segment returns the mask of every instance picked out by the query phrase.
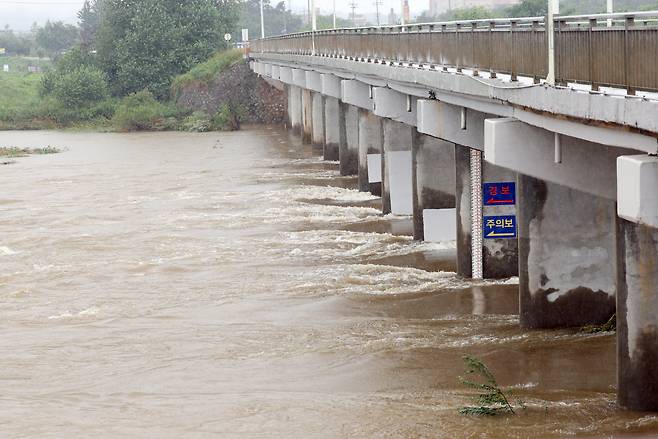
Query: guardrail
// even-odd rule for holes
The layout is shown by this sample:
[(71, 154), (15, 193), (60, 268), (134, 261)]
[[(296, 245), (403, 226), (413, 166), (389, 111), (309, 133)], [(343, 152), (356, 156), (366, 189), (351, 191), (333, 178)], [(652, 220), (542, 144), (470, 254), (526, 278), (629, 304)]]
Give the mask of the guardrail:
[[(410, 64), (445, 69), (451, 68), (472, 70), (475, 75), (487, 70), (493, 78), (498, 74), (509, 74), (514, 81), (519, 76), (533, 77), (536, 83), (548, 76), (548, 48), (545, 16), (521, 18), (442, 22), (395, 26), (350, 28), (300, 33), (262, 39), (252, 42), (251, 51), (255, 53), (276, 53), (341, 58), (360, 61), (398, 65)], [(658, 11), (645, 12), (555, 17), (555, 49), (556, 83), (563, 84), (570, 82), (591, 84), (593, 90), (606, 86), (626, 89), (630, 95), (637, 90), (658, 91)]]

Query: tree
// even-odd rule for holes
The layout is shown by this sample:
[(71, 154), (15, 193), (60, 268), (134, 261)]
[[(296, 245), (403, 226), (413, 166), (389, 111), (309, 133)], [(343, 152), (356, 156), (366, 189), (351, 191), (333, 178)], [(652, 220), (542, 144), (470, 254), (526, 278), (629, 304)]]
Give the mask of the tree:
[[(273, 36), (297, 32), (302, 29), (302, 19), (298, 16), (287, 10), (285, 1), (281, 1), (274, 7), (271, 5), (269, 0), (263, 0), (263, 8), (265, 20), (265, 36)], [(260, 17), (260, 0), (246, 0), (241, 4), (240, 17), (238, 23), (237, 30), (245, 28), (249, 30), (250, 39), (260, 38), (261, 34)]]
[(100, 24), (100, 11), (102, 0), (85, 0), (83, 6), (77, 15), (79, 22), (78, 24), (80, 29), (80, 43), (83, 49), (88, 50), (94, 49), (93, 48), (95, 40)]
[(4, 48), (9, 54), (25, 55), (29, 55), (34, 45), (31, 35), (18, 35), (7, 26), (2, 30), (0, 30), (0, 48)]
[(522, 0), (522, 2), (516, 5), (510, 7), (507, 12), (510, 17), (528, 17), (543, 16), (547, 14), (547, 0)]
[(47, 21), (44, 27), (38, 29), (36, 36), (36, 43), (45, 50), (52, 56), (56, 56), (60, 54), (64, 51), (73, 47), (78, 42), (78, 30), (75, 26), (66, 24), (60, 21), (55, 22)]
[(144, 0), (104, 0), (100, 26), (96, 39), (99, 64), (108, 77), (113, 93), (122, 96), (148, 88), (159, 99), (168, 97), (172, 79), (208, 58), (215, 50), (226, 46), (222, 34), (229, 30), (222, 17), (225, 12), (230, 17), (234, 2), (223, 0)]

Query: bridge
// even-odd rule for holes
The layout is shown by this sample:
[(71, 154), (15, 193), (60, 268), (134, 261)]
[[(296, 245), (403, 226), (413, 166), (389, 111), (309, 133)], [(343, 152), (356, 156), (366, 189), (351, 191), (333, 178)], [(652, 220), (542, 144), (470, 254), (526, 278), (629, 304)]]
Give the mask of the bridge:
[(318, 31), (268, 38), (252, 42), (250, 56), (253, 71), (287, 89), (289, 126), (310, 142), (323, 148), (325, 160), (339, 160), (342, 175), (358, 175), (359, 189), (382, 196), (384, 213), (413, 216), (415, 238), (428, 241), (457, 240), (457, 273), (466, 277), (495, 279), (519, 275), (520, 323), (527, 329), (570, 327), (604, 323), (617, 313), (618, 399), (621, 406), (635, 410), (658, 410), (658, 134), (658, 12), (555, 17), (552, 22), (542, 17), (467, 21)]

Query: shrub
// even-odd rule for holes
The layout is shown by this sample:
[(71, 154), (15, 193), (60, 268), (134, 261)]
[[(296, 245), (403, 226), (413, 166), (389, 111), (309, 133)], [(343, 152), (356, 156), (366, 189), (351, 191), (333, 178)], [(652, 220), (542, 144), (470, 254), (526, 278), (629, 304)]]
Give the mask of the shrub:
[(181, 125), (181, 129), (184, 131), (195, 132), (204, 132), (211, 131), (213, 127), (212, 121), (210, 117), (206, 112), (202, 111), (196, 111), (184, 119)]
[(243, 106), (234, 106), (224, 103), (219, 109), (212, 119), (212, 125), (214, 129), (222, 131), (232, 131), (239, 130), (241, 123), (244, 118), (246, 111)]
[(175, 128), (175, 119), (178, 114), (178, 111), (175, 106), (164, 104), (155, 99), (152, 93), (148, 90), (145, 90), (129, 95), (122, 99), (114, 115), (113, 122), (118, 129), (126, 131), (155, 130), (162, 130)]
[[(48, 84), (52, 89), (52, 95), (60, 101), (65, 107), (75, 109), (97, 103), (109, 97), (109, 90), (106, 78), (103, 72), (93, 67), (82, 66), (70, 72), (62, 74), (58, 77), (52, 78), (52, 84)], [(49, 82), (44, 79), (44, 83)]]

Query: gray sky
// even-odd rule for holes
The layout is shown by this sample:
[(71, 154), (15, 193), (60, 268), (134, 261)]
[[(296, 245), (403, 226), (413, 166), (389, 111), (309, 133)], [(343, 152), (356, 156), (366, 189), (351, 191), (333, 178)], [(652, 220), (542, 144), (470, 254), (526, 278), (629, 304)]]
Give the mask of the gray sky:
[[(15, 30), (28, 30), (33, 22), (43, 24), (47, 19), (54, 20), (60, 20), (72, 23), (76, 23), (76, 13), (83, 4), (83, 0), (0, 0), (0, 26), (8, 24)], [(357, 13), (374, 13), (375, 7), (374, 0), (354, 0), (357, 4)], [(392, 6), (399, 15), (401, 0), (379, 0), (382, 4), (379, 8), (386, 15)], [(350, 14), (349, 4), (352, 0), (336, 0), (336, 4), (338, 15), (346, 17)], [(430, 0), (410, 0), (412, 13), (418, 13), (428, 8)], [(316, 4), (323, 13), (333, 13), (333, 0), (316, 0)], [(290, 0), (293, 10), (301, 12), (306, 10), (308, 0)], [(272, 4), (276, 4), (280, 0), (271, 0)]]

